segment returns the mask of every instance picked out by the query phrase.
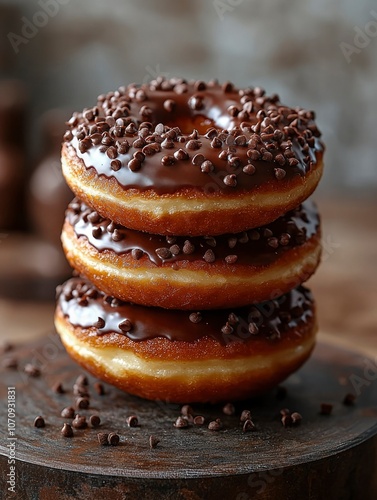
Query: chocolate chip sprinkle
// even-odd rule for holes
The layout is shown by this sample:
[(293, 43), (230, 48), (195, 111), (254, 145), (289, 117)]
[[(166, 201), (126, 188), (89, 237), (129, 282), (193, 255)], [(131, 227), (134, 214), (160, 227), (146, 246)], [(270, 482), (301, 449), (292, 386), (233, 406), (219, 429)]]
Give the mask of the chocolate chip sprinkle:
[(41, 416), (37, 416), (34, 420), (34, 427), (40, 428), (44, 428), (45, 426), (45, 421), (43, 417)]
[(199, 426), (200, 426), (204, 425), (205, 421), (205, 417), (201, 415), (196, 415), (198, 416), (195, 416), (193, 421), (194, 425)]
[(179, 416), (174, 423), (174, 427), (180, 429), (187, 428), (189, 424), (188, 423), (187, 419), (186, 419), (181, 416)]
[(77, 413), (73, 421), (72, 422), (72, 426), (77, 429), (83, 429), (87, 427), (87, 424), (86, 417), (78, 414)]
[(128, 426), (131, 427), (137, 427), (139, 425), (138, 418), (138, 417), (134, 415), (130, 415), (132, 416), (127, 417), (126, 421)]
[(244, 433), (249, 432), (257, 430), (256, 429), (255, 425), (251, 419), (246, 419), (243, 424), (243, 428), (242, 429)]
[(74, 408), (70, 406), (71, 407), (65, 407), (61, 412), (61, 417), (65, 418), (69, 418), (70, 419), (74, 418), (75, 414), (75, 412)]
[(217, 420), (211, 421), (208, 425), (208, 429), (212, 431), (220, 431), (222, 428), (222, 424), (220, 419), (215, 419)]
[(235, 174), (229, 174), (225, 176), (223, 181), (226, 186), (235, 187), (237, 186), (237, 178)]
[(119, 324), (118, 326), (121, 331), (125, 333), (126, 333), (132, 330), (133, 325), (129, 319), (126, 319), (120, 323)]
[(230, 416), (235, 414), (235, 408), (233, 404), (232, 403), (228, 403), (224, 406), (223, 406), (222, 410), (224, 414)]
[(243, 423), (247, 420), (251, 420), (252, 419), (250, 410), (243, 410), (240, 416), (240, 422)]
[(120, 438), (118, 434), (113, 432), (110, 432), (107, 438), (109, 445), (114, 446), (118, 446), (119, 442), (120, 442)]
[(97, 434), (97, 439), (100, 445), (103, 446), (107, 446), (109, 444), (108, 439), (108, 433), (104, 433), (102, 432)]
[(194, 312), (189, 315), (189, 320), (193, 323), (198, 323), (202, 321), (202, 316), (200, 312)]
[(104, 328), (106, 324), (104, 319), (100, 317), (98, 317), (98, 319), (93, 325), (93, 327), (98, 329), (102, 329)]
[(203, 256), (203, 259), (208, 263), (213, 263), (215, 260), (215, 255), (212, 249), (208, 249)]
[(152, 435), (149, 438), (149, 445), (151, 449), (155, 449), (160, 442), (160, 439)]
[(67, 423), (64, 423), (62, 429), (61, 428), (61, 433), (63, 436), (64, 437), (73, 437), (74, 433), (71, 425)]

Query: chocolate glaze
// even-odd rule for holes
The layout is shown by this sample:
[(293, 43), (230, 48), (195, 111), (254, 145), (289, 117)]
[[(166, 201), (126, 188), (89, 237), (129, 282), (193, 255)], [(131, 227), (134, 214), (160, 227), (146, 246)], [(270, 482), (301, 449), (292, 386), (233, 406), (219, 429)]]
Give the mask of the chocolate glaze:
[[(294, 210), (286, 214), (268, 225), (242, 233), (225, 235), (214, 237), (191, 237), (159, 236), (128, 229), (101, 217), (77, 198), (71, 202), (66, 212), (66, 219), (73, 228), (77, 237), (85, 237), (97, 251), (112, 250), (119, 255), (139, 250), (145, 255), (157, 266), (173, 264), (178, 261), (191, 261), (202, 260), (207, 250), (212, 250), (216, 260), (224, 261), (229, 256), (237, 256), (236, 265), (263, 266), (272, 263), (288, 250), (304, 243), (318, 232), (320, 224), (319, 216), (315, 204), (311, 201), (307, 201)], [(186, 241), (191, 243), (195, 249), (192, 253), (184, 253), (183, 249)], [(169, 250), (173, 245), (179, 249), (179, 253), (175, 255)], [(166, 250), (167, 257), (161, 251), (155, 252), (162, 249)]]
[[(159, 194), (172, 193), (188, 187), (198, 188), (207, 194), (254, 190), (269, 182), (278, 180), (283, 184), (297, 176), (303, 177), (315, 167), (324, 145), (319, 141), (320, 133), (314, 122), (314, 113), (300, 108), (289, 108), (280, 104), (278, 96), (267, 97), (261, 88), (237, 89), (230, 85), (223, 87), (216, 83), (190, 82), (176, 79), (166, 80), (160, 78), (139, 87), (134, 84), (99, 97), (95, 107), (73, 115), (68, 124), (70, 128), (65, 135), (66, 142), (83, 162), (87, 168), (94, 168), (98, 174), (108, 178), (114, 177), (123, 188), (152, 189)], [(141, 162), (136, 168), (128, 166), (137, 152)], [(189, 156), (182, 160), (174, 154), (182, 148)], [(202, 172), (203, 159), (211, 162), (210, 171)], [(251, 164), (255, 169), (254, 173), (245, 173), (242, 168)], [(226, 183), (226, 175), (235, 175), (236, 182)], [(151, 144), (156, 148), (146, 153), (144, 148)], [(114, 171), (112, 164), (115, 159), (120, 162)], [(171, 101), (175, 104), (169, 106), (165, 103)]]
[[(310, 290), (300, 286), (275, 300), (231, 310), (209, 310), (194, 314), (187, 311), (167, 310), (125, 303), (106, 295), (93, 286), (89, 281), (79, 278), (72, 278), (58, 288), (58, 306), (72, 325), (87, 328), (95, 326), (97, 336), (113, 332), (124, 335), (134, 341), (143, 341), (162, 336), (172, 341), (194, 342), (203, 337), (209, 337), (224, 345), (230, 342), (263, 337), (272, 341), (277, 339), (287, 330), (309, 321), (313, 315), (313, 301)], [(128, 320), (130, 327), (129, 331), (122, 331), (118, 325)], [(100, 318), (101, 329), (97, 327)], [(224, 334), (224, 328), (230, 332)]]

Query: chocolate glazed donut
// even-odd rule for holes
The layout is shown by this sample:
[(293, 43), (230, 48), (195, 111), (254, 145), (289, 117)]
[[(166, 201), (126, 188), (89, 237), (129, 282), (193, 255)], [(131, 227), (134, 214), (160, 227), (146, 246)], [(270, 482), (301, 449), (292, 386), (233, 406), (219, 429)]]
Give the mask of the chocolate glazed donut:
[(149, 306), (157, 306), (172, 309), (221, 308), (241, 306), (274, 298), (287, 292), (293, 287), (307, 280), (317, 267), (321, 253), (319, 217), (314, 202), (308, 201), (266, 226), (236, 234), (231, 234), (213, 237), (193, 237), (159, 236), (128, 229), (102, 217), (76, 198), (68, 207), (62, 234), (63, 248), (72, 267), (92, 281), (101, 290), (120, 299)]
[(267, 224), (296, 207), (313, 192), (321, 177), (323, 146), (319, 139), (320, 133), (314, 121), (314, 113), (297, 107), (291, 108), (281, 104), (277, 95), (266, 96), (264, 90), (257, 88), (236, 89), (230, 82), (220, 86), (217, 82), (187, 82), (181, 79), (159, 79), (139, 87), (133, 84), (99, 97), (96, 106), (74, 114), (69, 122), (62, 151), (63, 172), (70, 187), (79, 197), (102, 216), (131, 229), (166, 235), (194, 235), (236, 233)]
[(242, 399), (261, 393), (275, 386), (300, 366), (309, 357), (315, 342), (316, 324), (314, 303), (309, 291), (303, 287), (299, 287), (273, 301), (245, 307), (212, 311), (168, 311), (125, 303), (103, 293), (86, 280), (73, 278), (59, 288), (55, 321), (56, 327), (67, 350), (76, 361), (96, 376), (132, 394), (147, 398), (175, 402), (215, 402)]

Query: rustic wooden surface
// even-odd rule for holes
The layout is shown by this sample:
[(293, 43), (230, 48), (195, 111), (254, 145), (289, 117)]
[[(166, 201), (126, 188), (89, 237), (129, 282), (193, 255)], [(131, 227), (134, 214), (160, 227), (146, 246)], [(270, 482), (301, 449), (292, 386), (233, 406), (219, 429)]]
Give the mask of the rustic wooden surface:
[[(275, 390), (261, 398), (237, 404), (235, 416), (224, 416), (220, 406), (193, 405), (195, 413), (204, 415), (208, 421), (221, 417), (224, 429), (214, 433), (205, 426), (175, 429), (172, 424), (180, 413), (180, 406), (147, 401), (132, 397), (108, 386), (104, 396), (97, 395), (93, 389), (94, 378), (89, 376), (90, 408), (79, 412), (84, 415), (99, 414), (102, 422), (100, 427), (75, 430), (74, 438), (63, 438), (59, 432), (65, 420), (60, 415), (61, 409), (74, 403), (72, 387), (81, 370), (67, 356), (57, 337), (51, 335), (9, 352), (20, 362), (17, 370), (2, 370), (0, 388), (0, 419), (3, 432), (0, 441), (0, 462), (2, 471), (7, 470), (6, 396), (8, 387), (16, 387), (16, 479), (18, 498), (56, 500), (104, 498), (121, 499), (209, 499), (220, 498), (246, 500), (257, 497), (263, 499), (376, 499), (377, 490), (377, 386), (365, 371), (367, 358), (327, 344), (319, 344), (310, 361), (284, 384), (288, 391), (284, 400), (277, 399)], [(288, 428), (282, 427), (279, 414), (281, 407), (299, 411), (304, 417), (300, 426)], [(122, 438), (118, 447), (100, 447), (96, 435), (100, 432), (116, 431)], [(243, 433), (239, 423), (239, 415), (243, 409), (250, 409), (256, 426), (256, 432)], [(28, 361), (41, 366), (42, 374), (36, 378), (27, 377), (22, 369)], [(358, 393), (355, 406), (346, 406), (342, 403), (345, 393)], [(330, 416), (319, 415), (321, 402), (333, 403), (333, 412)], [(138, 415), (140, 427), (127, 427), (126, 419), (130, 414)], [(33, 425), (34, 417), (41, 415), (46, 419), (46, 428), (37, 429)], [(157, 448), (150, 450), (148, 440), (152, 434), (161, 440)], [(56, 382), (62, 382), (66, 394), (57, 394), (51, 389)], [(0, 491), (6, 491), (5, 474), (1, 475)]]

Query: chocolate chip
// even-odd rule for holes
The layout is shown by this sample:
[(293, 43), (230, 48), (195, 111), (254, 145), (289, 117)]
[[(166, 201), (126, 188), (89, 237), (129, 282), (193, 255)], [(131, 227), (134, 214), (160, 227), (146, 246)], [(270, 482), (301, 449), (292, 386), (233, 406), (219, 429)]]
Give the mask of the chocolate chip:
[(65, 392), (65, 391), (61, 382), (58, 382), (54, 384), (52, 388), (53, 391), (58, 394), (64, 394)]
[(320, 408), (320, 414), (323, 415), (329, 415), (331, 414), (333, 409), (333, 405), (328, 403), (321, 403)]
[(292, 424), (294, 425), (298, 425), (300, 424), (302, 420), (302, 416), (301, 414), (297, 412), (293, 412), (291, 415), (292, 420)]
[(238, 241), (236, 237), (231, 237), (229, 238), (228, 239), (228, 245), (230, 249), (231, 247), (231, 249), (235, 247), (237, 243), (237, 241)]
[(252, 230), (251, 232), (250, 230), (249, 236), (250, 240), (254, 241), (258, 241), (260, 238), (260, 233), (256, 230)]
[(98, 319), (93, 325), (94, 328), (101, 329), (105, 327), (105, 323), (106, 324), (104, 319), (100, 317), (98, 317)]
[(43, 417), (41, 416), (37, 416), (34, 420), (34, 427), (41, 428), (45, 427), (45, 421)]
[(347, 406), (352, 406), (354, 405), (356, 400), (356, 396), (350, 393), (347, 393), (343, 400), (343, 404)]
[(198, 323), (202, 320), (202, 316), (200, 312), (194, 312), (189, 315), (189, 320), (193, 323)]
[(131, 251), (132, 258), (135, 260), (139, 260), (143, 255), (143, 251), (141, 249), (135, 248)]
[(71, 425), (67, 423), (64, 423), (62, 430), (61, 428), (61, 433), (63, 436), (64, 437), (73, 437), (74, 433)]
[(103, 446), (107, 446), (109, 444), (108, 440), (108, 436), (110, 436), (106, 433), (98, 433), (97, 435), (97, 439), (100, 445)]
[(237, 262), (238, 258), (238, 256), (236, 255), (229, 255), (225, 257), (225, 260), (227, 264), (235, 264)]
[(102, 235), (102, 229), (99, 225), (98, 227), (94, 227), (92, 230), (92, 234), (95, 239), (100, 239)]
[(119, 324), (118, 326), (121, 331), (126, 333), (132, 330), (132, 326), (133, 326), (130, 320), (128, 319), (126, 319), (120, 323)]
[(244, 433), (254, 431), (256, 430), (255, 425), (252, 421), (253, 420), (248, 419), (244, 421), (243, 428), (244, 429), (242, 429)]
[(113, 432), (112, 432), (108, 434), (108, 441), (109, 445), (113, 446), (117, 446), (119, 444), (120, 440), (120, 439), (119, 435)]
[(192, 159), (192, 164), (195, 165), (199, 166), (202, 165), (205, 160), (204, 156), (201, 154), (196, 154)]
[(110, 166), (113, 171), (119, 171), (122, 165), (121, 161), (119, 160), (114, 160), (116, 159), (112, 160)]
[(234, 415), (235, 413), (235, 408), (233, 404), (231, 403), (227, 403), (222, 409), (223, 413), (229, 416)]
[(128, 166), (131, 171), (135, 172), (139, 170), (140, 170), (141, 166), (141, 161), (135, 158), (133, 158), (128, 162)]
[(78, 414), (77, 413), (73, 421), (72, 422), (72, 426), (77, 429), (83, 429), (87, 427), (86, 417)]
[(75, 415), (75, 411), (73, 407), (65, 407), (61, 412), (61, 417), (66, 418), (70, 418), (68, 419), (74, 418)]
[(186, 160), (189, 158), (189, 154), (184, 150), (183, 149), (179, 149), (174, 153), (174, 157), (179, 161)]
[(187, 255), (190, 254), (192, 254), (195, 250), (195, 246), (188, 240), (187, 239), (184, 243), (183, 248), (183, 253)]
[(158, 256), (163, 260), (170, 259), (172, 256), (171, 252), (168, 248), (162, 247), (161, 248), (157, 248), (155, 251)]
[(223, 181), (226, 186), (235, 187), (237, 186), (237, 178), (235, 174), (229, 174), (224, 177)]
[(88, 409), (89, 407), (89, 399), (85, 397), (80, 397), (76, 399), (76, 408), (79, 409)]
[(247, 420), (251, 420), (251, 414), (250, 410), (243, 410), (240, 416), (240, 422), (243, 423)]
[(160, 442), (160, 439), (152, 435), (149, 438), (149, 445), (151, 449), (155, 449)]
[(181, 416), (179, 416), (176, 420), (174, 424), (173, 424), (175, 428), (181, 429), (189, 427), (187, 426), (189, 425), (187, 420)]
[(200, 426), (204, 425), (205, 421), (205, 420), (204, 416), (199, 415), (193, 418), (195, 419), (193, 421), (194, 425)]
[(279, 244), (279, 242), (277, 238), (276, 237), (272, 237), (267, 240), (267, 244), (274, 249), (278, 248)]
[(163, 105), (165, 110), (169, 112), (171, 112), (175, 109), (176, 105), (176, 103), (175, 101), (171, 99), (166, 99), (168, 100), (165, 100)]
[(215, 260), (215, 255), (212, 249), (208, 249), (205, 253), (203, 257), (204, 260), (208, 263), (213, 263)]
[(200, 148), (201, 146), (201, 142), (197, 140), (189, 140), (186, 144), (186, 148), (192, 150), (196, 150)]
[(286, 160), (282, 154), (278, 154), (277, 156), (276, 154), (275, 160), (279, 165), (284, 166), (284, 165), (286, 162)]
[(290, 234), (286, 233), (282, 233), (279, 239), (279, 241), (280, 245), (285, 246), (287, 246), (290, 242), (291, 238)]
[(211, 161), (207, 160), (205, 160), (201, 165), (201, 171), (204, 173), (209, 173), (213, 171), (214, 169), (214, 167)]
[(284, 427), (288, 427), (292, 426), (293, 423), (291, 415), (283, 415), (281, 419), (282, 424)]
[(282, 180), (286, 175), (286, 171), (280, 168), (275, 168), (274, 170), (275, 176), (277, 180)]
[(31, 377), (39, 377), (41, 373), (40, 369), (35, 365), (30, 363), (27, 363), (24, 368), (24, 372)]
[(256, 170), (255, 166), (251, 164), (248, 164), (242, 168), (243, 172), (248, 175), (252, 175), (254, 174)]
[(219, 138), (215, 137), (213, 139), (210, 144), (212, 148), (217, 149), (222, 147), (222, 142)]
[(222, 428), (222, 424), (220, 419), (216, 419), (216, 420), (210, 422), (208, 426), (208, 429), (212, 431), (220, 431)]
[(126, 420), (128, 426), (131, 427), (137, 427), (138, 425), (138, 417), (134, 415), (130, 415)]
[(234, 90), (234, 86), (231, 82), (227, 81), (222, 85), (222, 89), (224, 93), (230, 93)]
[(189, 405), (183, 405), (181, 408), (181, 414), (186, 417), (193, 414), (194, 413), (192, 407)]

